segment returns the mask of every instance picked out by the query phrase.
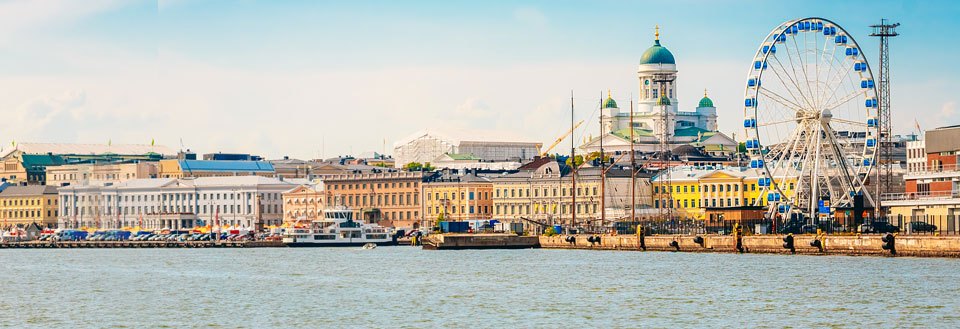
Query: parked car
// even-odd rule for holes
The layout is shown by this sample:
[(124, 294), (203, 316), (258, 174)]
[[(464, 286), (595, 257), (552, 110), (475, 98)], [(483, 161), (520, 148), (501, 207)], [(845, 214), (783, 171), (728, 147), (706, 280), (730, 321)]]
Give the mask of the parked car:
[(887, 222), (874, 222), (861, 225), (860, 229), (860, 233), (868, 234), (873, 233), (877, 234), (891, 233), (895, 233), (901, 231), (898, 227), (891, 224)]
[(937, 230), (937, 226), (935, 225), (920, 221), (914, 221), (909, 223), (912, 232), (934, 232)]
[(807, 224), (806, 220), (798, 220), (794, 219), (787, 222), (779, 229), (779, 233), (784, 234), (792, 233), (793, 234), (807, 234), (816, 233), (817, 229), (816, 225)]

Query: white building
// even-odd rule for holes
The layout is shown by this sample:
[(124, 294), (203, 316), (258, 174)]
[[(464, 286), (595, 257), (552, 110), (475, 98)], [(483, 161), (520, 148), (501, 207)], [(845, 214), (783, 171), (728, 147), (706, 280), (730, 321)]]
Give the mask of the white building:
[(628, 151), (630, 143), (630, 130), (633, 129), (635, 149), (641, 152), (655, 152), (658, 147), (660, 136), (665, 135), (671, 148), (688, 144), (703, 147), (712, 153), (733, 153), (738, 145), (733, 139), (717, 131), (717, 111), (711, 99), (707, 97), (706, 92), (693, 111), (681, 110), (678, 105), (678, 97), (676, 87), (678, 70), (674, 56), (669, 50), (661, 45), (658, 31), (653, 46), (647, 49), (641, 57), (637, 72), (639, 88), (632, 128), (629, 107), (621, 109), (609, 93), (602, 106), (602, 124), (600, 136), (592, 139), (579, 147), (588, 153), (598, 151), (601, 138), (606, 152)]
[(290, 190), (297, 184), (270, 178), (255, 176), (235, 176), (231, 177), (171, 178), (137, 179), (113, 185), (66, 186), (59, 189), (60, 207), (58, 225), (62, 228), (95, 227), (105, 228), (140, 227), (148, 229), (187, 229), (199, 226), (216, 225), (253, 228), (259, 226), (280, 224), (282, 219), (282, 193)]
[(923, 140), (906, 141), (906, 154), (907, 172), (914, 173), (926, 171), (926, 164), (927, 162), (925, 141)]
[[(452, 163), (451, 159), (469, 158), (477, 160), (477, 165), (468, 168), (490, 168), (519, 167), (521, 163), (528, 162), (539, 154), (542, 144), (537, 142), (457, 140), (434, 132), (421, 131), (394, 144), (394, 151), (395, 167), (400, 168), (411, 162), (430, 163), (436, 167), (442, 168), (435, 162), (439, 161), (441, 166), (445, 163)], [(453, 157), (444, 157), (449, 154)]]

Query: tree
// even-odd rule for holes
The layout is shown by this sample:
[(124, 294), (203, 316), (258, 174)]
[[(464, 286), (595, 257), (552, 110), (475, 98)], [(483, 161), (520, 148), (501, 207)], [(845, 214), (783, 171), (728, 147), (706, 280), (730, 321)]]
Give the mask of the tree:
[(435, 169), (431, 164), (430, 162), (425, 162), (422, 168), (423, 171), (434, 171)]
[(411, 162), (406, 164), (403, 168), (404, 170), (413, 172), (414, 171), (419, 171), (423, 169), (423, 165), (421, 163), (417, 162)]
[[(583, 156), (581, 155), (577, 155), (572, 159), (574, 160), (574, 164), (573, 166), (577, 167), (581, 166), (584, 162)], [(571, 161), (569, 157), (568, 157), (566, 161), (566, 163), (567, 165), (571, 165)]]

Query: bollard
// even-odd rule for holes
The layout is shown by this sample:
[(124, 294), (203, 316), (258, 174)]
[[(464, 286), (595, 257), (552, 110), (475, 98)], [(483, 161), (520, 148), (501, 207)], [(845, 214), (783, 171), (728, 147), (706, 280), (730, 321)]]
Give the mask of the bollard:
[(883, 241), (882, 248), (882, 249), (887, 250), (889, 250), (891, 255), (896, 255), (895, 242), (895, 235), (891, 234), (892, 233), (888, 233), (880, 239)]
[(702, 247), (704, 247), (704, 241), (703, 237), (699, 236), (695, 236), (695, 237), (693, 240), (694, 242)]
[(643, 251), (646, 251), (645, 240), (645, 231), (643, 226), (638, 224), (637, 228), (638, 244), (639, 249)]
[(670, 246), (675, 248), (675, 251), (680, 251), (679, 243), (675, 240), (674, 240), (670, 242)]
[(783, 239), (784, 243), (783, 246), (784, 248), (790, 250), (791, 254), (795, 254), (796, 250), (795, 251), (794, 238), (791, 232), (788, 234)]

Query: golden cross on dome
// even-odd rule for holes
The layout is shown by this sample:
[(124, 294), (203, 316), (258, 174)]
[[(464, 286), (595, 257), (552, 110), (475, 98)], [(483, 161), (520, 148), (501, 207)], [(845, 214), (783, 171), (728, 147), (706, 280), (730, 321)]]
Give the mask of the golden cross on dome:
[(612, 90), (608, 89), (608, 98), (611, 98), (611, 91)]
[(707, 97), (707, 90), (705, 87), (704, 92), (704, 97)]
[(659, 25), (655, 25), (655, 40), (659, 40)]

